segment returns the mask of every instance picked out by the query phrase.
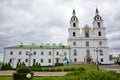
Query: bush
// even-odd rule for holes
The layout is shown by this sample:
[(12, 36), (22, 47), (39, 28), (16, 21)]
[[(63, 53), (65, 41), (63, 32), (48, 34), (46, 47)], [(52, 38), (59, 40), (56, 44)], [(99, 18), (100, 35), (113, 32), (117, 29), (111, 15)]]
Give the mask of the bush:
[(68, 68), (64, 68), (64, 71), (70, 71), (70, 69)]
[(20, 73), (30, 73), (31, 72), (30, 68), (26, 67), (21, 67), (17, 69), (17, 72)]
[(5, 63), (7, 64), (3, 64), (1, 70), (12, 70), (12, 67), (10, 63)]
[(33, 76), (33, 72), (32, 74), (30, 68), (23, 66), (19, 68), (18, 68), (16, 73), (13, 73), (13, 80), (29, 80), (25, 77), (27, 76), (25, 75), (29, 74), (27, 73), (31, 74), (31, 78), (29, 79), (30, 80), (31, 80)]
[[(13, 80), (28, 80), (26, 77), (26, 76), (28, 73), (13, 73)], [(32, 75), (31, 76), (30, 80), (33, 78), (33, 73), (29, 73)]]
[(77, 69), (75, 68), (70, 68), (70, 71), (75, 71)]
[(46, 72), (51, 71), (47, 68), (44, 68), (45, 73)]
[(80, 67), (76, 70), (80, 72), (86, 71), (85, 70), (85, 68), (81, 67)]
[(57, 70), (53, 68), (50, 69), (51, 72), (55, 72)]
[(41, 68), (39, 68), (38, 71), (42, 72), (45, 71)]
[(56, 71), (61, 72), (63, 70), (61, 68), (57, 68)]

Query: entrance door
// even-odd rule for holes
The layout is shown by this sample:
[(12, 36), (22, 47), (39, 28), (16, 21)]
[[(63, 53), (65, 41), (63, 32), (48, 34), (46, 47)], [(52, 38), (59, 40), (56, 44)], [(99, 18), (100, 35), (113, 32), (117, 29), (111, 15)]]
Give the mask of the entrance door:
[(59, 58), (56, 58), (56, 64), (59, 64)]

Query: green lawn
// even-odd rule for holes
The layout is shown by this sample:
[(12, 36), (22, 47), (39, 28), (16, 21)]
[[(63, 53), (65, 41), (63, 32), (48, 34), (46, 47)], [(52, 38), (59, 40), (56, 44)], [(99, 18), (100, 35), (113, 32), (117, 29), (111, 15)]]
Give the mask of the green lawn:
[(10, 77), (6, 76), (8, 77), (4, 76), (6, 77), (0, 76), (0, 80), (13, 80), (13, 77)]
[[(64, 69), (65, 68), (76, 68), (77, 69), (81, 67), (85, 69), (86, 70), (81, 69), (83, 70), (78, 70), (74, 72), (72, 72), (64, 76), (56, 77), (47, 77), (49, 76), (43, 77), (33, 77), (33, 79), (31, 80), (120, 80), (120, 73), (116, 73), (115, 71), (107, 71), (103, 70), (97, 71), (97, 69), (96, 65), (70, 65), (66, 66), (63, 66), (53, 67), (57, 69), (58, 68)], [(0, 79), (1, 80), (13, 80), (13, 77), (5, 77), (1, 76)]]

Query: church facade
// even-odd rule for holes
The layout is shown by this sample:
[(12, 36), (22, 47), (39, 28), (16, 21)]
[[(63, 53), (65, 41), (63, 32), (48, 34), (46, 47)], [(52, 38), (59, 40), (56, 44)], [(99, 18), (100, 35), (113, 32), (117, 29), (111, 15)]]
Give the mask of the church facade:
[[(102, 64), (108, 64), (109, 62), (109, 48), (107, 43), (107, 39), (105, 33), (105, 27), (103, 25), (103, 20), (101, 16), (100, 17), (99, 12), (97, 8), (95, 14), (95, 15), (93, 23), (93, 28), (89, 27), (86, 23), (85, 27), (84, 27), (80, 29), (79, 26), (79, 21), (77, 17), (76, 16), (75, 10), (73, 10), (73, 16), (71, 17), (70, 24), (70, 28), (68, 30), (69, 34), (68, 43), (71, 47), (71, 62), (75, 62), (84, 63), (88, 64), (93, 63), (97, 61), (101, 63)], [(81, 29), (81, 33), (80, 35), (80, 31)]]
[[(36, 44), (28, 45), (22, 45), (24, 44), (9, 47), (5, 47), (4, 50), (4, 63), (8, 63), (10, 62), (13, 68), (15, 68), (17, 63), (22, 62), (23, 62), (28, 66), (32, 66), (33, 63), (36, 62), (41, 64), (41, 66), (52, 66), (62, 64), (67, 64), (68, 62), (72, 64), (91, 64), (99, 62), (99, 63), (104, 64), (109, 64), (109, 48), (107, 42), (107, 40), (105, 32), (105, 28), (103, 25), (103, 20), (99, 13), (98, 9), (96, 9), (95, 15), (93, 23), (93, 27), (92, 28), (90, 27), (86, 24), (85, 27), (84, 27), (80, 29), (79, 26), (79, 21), (76, 15), (75, 10), (73, 10), (72, 16), (70, 20), (70, 26), (68, 30), (69, 34), (68, 41), (68, 45), (64, 45), (60, 44), (59, 45), (53, 44), (48, 44), (34, 45)], [(80, 32), (81, 30), (81, 34)]]

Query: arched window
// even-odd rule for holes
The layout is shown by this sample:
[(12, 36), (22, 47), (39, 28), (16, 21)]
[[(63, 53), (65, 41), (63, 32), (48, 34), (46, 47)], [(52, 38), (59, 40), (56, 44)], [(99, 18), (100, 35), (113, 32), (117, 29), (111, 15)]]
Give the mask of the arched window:
[(100, 22), (96, 23), (98, 24), (98, 27), (100, 27)]
[(103, 58), (101, 58), (101, 62), (103, 62)]
[(73, 36), (76, 36), (75, 32), (73, 32)]
[(99, 30), (98, 35), (99, 36), (101, 36), (101, 32)]
[(74, 58), (74, 62), (77, 62), (77, 58)]
[(89, 37), (89, 28), (86, 28), (85, 31), (85, 37)]
[(76, 27), (76, 23), (73, 23), (73, 27)]

